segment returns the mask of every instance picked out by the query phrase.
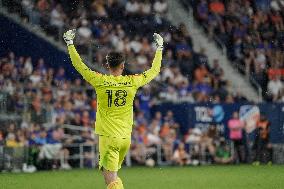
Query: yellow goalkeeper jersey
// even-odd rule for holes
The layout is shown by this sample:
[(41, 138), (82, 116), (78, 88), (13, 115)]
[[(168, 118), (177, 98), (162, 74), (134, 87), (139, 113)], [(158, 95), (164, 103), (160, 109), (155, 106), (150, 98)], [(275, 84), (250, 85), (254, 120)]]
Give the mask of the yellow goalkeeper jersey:
[(162, 50), (157, 50), (151, 68), (141, 74), (121, 76), (106, 75), (93, 71), (84, 64), (81, 59), (73, 44), (68, 47), (69, 54), (73, 65), (78, 72), (82, 75), (84, 79), (88, 82), (95, 88), (97, 96), (97, 108), (95, 128), (95, 133), (99, 135), (109, 136), (114, 137), (127, 138), (131, 137), (131, 135), (133, 124), (133, 104), (134, 98), (138, 88), (148, 83), (153, 79), (159, 74), (161, 65), (162, 57)]

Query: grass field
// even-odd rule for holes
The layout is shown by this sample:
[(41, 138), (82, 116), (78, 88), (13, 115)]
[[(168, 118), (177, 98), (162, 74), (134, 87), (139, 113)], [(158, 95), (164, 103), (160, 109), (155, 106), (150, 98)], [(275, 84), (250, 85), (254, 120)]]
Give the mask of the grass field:
[[(174, 167), (150, 168), (141, 168), (137, 167), (133, 168), (125, 168), (120, 171), (120, 177), (123, 179), (126, 189), (284, 189), (284, 166), (260, 166), (256, 167), (252, 166), (205, 166), (201, 167), (188, 167), (184, 168)], [(8, 173), (0, 174), (0, 189), (105, 189), (103, 178), (98, 170), (73, 170), (71, 171), (61, 171), (39, 172), (31, 174), (15, 173)]]

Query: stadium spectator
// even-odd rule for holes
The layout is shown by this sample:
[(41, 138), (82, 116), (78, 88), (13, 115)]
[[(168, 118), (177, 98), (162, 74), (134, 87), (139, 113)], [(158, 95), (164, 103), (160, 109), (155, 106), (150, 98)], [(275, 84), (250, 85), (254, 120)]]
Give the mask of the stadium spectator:
[(33, 66), (31, 61), (31, 57), (27, 57), (24, 63), (24, 71), (26, 75), (30, 75), (33, 71)]
[(81, 26), (79, 28), (78, 26), (77, 32), (78, 34), (77, 43), (79, 46), (80, 50), (85, 51), (87, 51), (87, 47), (91, 40), (92, 36), (92, 32), (90, 28), (89, 22), (87, 20), (83, 19), (81, 22)]
[(167, 122), (165, 122), (162, 127), (160, 131), (160, 135), (162, 142), (162, 148), (164, 153), (164, 157), (167, 162), (171, 162), (172, 158), (173, 150), (175, 146), (178, 142), (177, 133), (176, 135), (176, 130), (170, 128), (170, 124)]
[[(263, 95), (267, 101), (271, 100), (275, 102), (279, 100), (279, 93), (278, 89), (280, 81), (274, 92), (272, 88), (268, 89), (268, 84), (274, 82), (272, 77), (272, 75), (279, 76), (279, 72), (272, 72), (272, 70), (276, 70), (283, 67), (283, 59), (282, 46), (283, 36), (281, 31), (283, 30), (283, 13), (281, 13), (281, 6), (283, 9), (283, 4), (279, 1), (265, 1), (267, 0), (251, 1), (243, 0), (239, 3), (235, 1), (213, 0), (215, 1), (201, 0), (194, 3), (193, 2), (194, 14), (196, 18), (208, 32), (210, 36), (217, 40), (217, 43), (222, 43), (226, 46), (229, 59), (235, 62), (235, 65), (251, 79), (252, 78), (258, 83), (263, 90)], [(272, 91), (277, 94), (271, 94)], [(269, 75), (269, 81), (267, 78)]]
[(66, 79), (65, 70), (63, 67), (60, 67), (57, 72), (54, 78), (55, 85), (60, 86), (62, 83), (63, 85), (64, 80)]
[(234, 160), (234, 158), (230, 151), (230, 149), (228, 145), (226, 143), (224, 139), (224, 138), (220, 140), (220, 144), (216, 147), (214, 158), (214, 162), (220, 164), (228, 164), (233, 162)]
[(197, 6), (197, 17), (200, 22), (202, 22), (207, 21), (208, 17), (208, 4), (206, 0), (201, 0)]
[(64, 26), (64, 23), (66, 19), (66, 16), (63, 10), (61, 5), (59, 4), (57, 4), (52, 10), (50, 16), (50, 25), (55, 27), (55, 29), (60, 30), (62, 30)]
[(164, 0), (159, 0), (155, 1), (155, 2), (153, 6), (154, 11), (157, 13), (158, 13), (158, 15), (162, 16), (166, 13), (168, 9), (168, 5), (166, 1)]
[(260, 163), (271, 163), (272, 161), (272, 149), (270, 141), (270, 123), (268, 119), (267, 119), (265, 115), (261, 114), (261, 116), (257, 124), (256, 133), (256, 137), (254, 143), (253, 149), (255, 150), (255, 160), (254, 164), (258, 165)]
[(281, 93), (280, 92), (282, 91), (283, 87), (282, 81), (280, 81), (280, 78), (276, 76), (274, 76), (268, 83), (267, 90), (269, 97), (270, 95), (273, 101), (277, 101), (279, 98)]
[(95, 13), (93, 13), (95, 17), (99, 18), (103, 18), (108, 16), (105, 6), (105, 3), (104, 2), (100, 0), (97, 0), (93, 2), (91, 6), (94, 12)]
[(61, 141), (63, 138), (64, 132), (62, 128), (56, 128), (54, 129), (49, 131), (47, 137), (47, 144), (42, 145), (42, 146), (40, 149), (39, 156), (38, 154), (39, 159), (43, 161), (43, 160), (47, 159), (48, 160), (52, 160), (53, 164), (52, 163), (52, 168), (57, 168), (57, 160), (60, 159), (60, 165), (62, 169), (71, 169), (71, 167), (68, 162), (69, 152), (67, 148), (63, 148)]
[(37, 3), (37, 7), (40, 12), (44, 12), (49, 10), (50, 6), (50, 4), (48, 0), (39, 0)]
[(21, 3), (23, 7), (24, 12), (28, 17), (30, 23), (35, 24), (39, 24), (40, 22), (39, 16), (40, 14), (37, 8), (31, 0), (25, 0), (21, 1)]
[(0, 130), (0, 146), (4, 146), (5, 140), (3, 131)]
[(6, 139), (6, 146), (9, 147), (13, 148), (18, 147), (20, 147), (20, 143), (16, 140), (16, 137), (14, 133), (8, 133)]
[(132, 141), (132, 145), (131, 156), (132, 158), (136, 163), (144, 165), (146, 163), (147, 157), (151, 157), (156, 151), (156, 148), (153, 146), (157, 141), (149, 135), (148, 134), (148, 130), (145, 125), (141, 124), (143, 125), (139, 125), (136, 130), (133, 131), (132, 137), (133, 137)]
[(209, 7), (210, 11), (214, 14), (216, 14), (223, 15), (225, 11), (225, 7), (223, 3), (224, 2), (222, 2), (218, 0), (214, 0), (210, 2)]
[(182, 143), (179, 143), (178, 148), (174, 151), (172, 159), (174, 164), (181, 166), (186, 165), (188, 165), (190, 162), (190, 157), (188, 153), (186, 152), (184, 143), (180, 142)]
[(239, 118), (238, 112), (233, 112), (232, 118), (228, 121), (228, 127), (230, 131), (229, 134), (229, 136), (232, 141), (234, 145), (236, 159), (240, 162), (242, 163), (245, 162), (245, 153), (243, 141), (243, 132), (244, 124)]
[(152, 105), (150, 89), (149, 86), (145, 86), (140, 93), (139, 95), (138, 93), (138, 100), (136, 102), (136, 106), (138, 107), (136, 107), (139, 111), (143, 111), (144, 113), (145, 118), (149, 120), (150, 118), (150, 109)]
[(141, 2), (140, 5), (141, 12), (142, 16), (147, 16), (151, 14), (152, 7), (150, 1), (149, 0), (145, 0)]
[(160, 130), (160, 126), (158, 121), (156, 120), (152, 120), (152, 121), (149, 126), (148, 130), (147, 139), (150, 146), (153, 145), (159, 145), (161, 144), (161, 140), (159, 134)]
[(177, 102), (178, 100), (178, 94), (174, 87), (169, 85), (165, 90), (161, 92), (159, 97), (164, 101), (167, 102)]
[(200, 144), (202, 135), (202, 131), (198, 128), (190, 128), (187, 133), (184, 137), (184, 141), (186, 145), (187, 145), (189, 149), (189, 153), (191, 157), (191, 164), (196, 165), (198, 165), (200, 163), (201, 151)]
[(216, 143), (219, 142), (220, 136), (217, 130), (216, 125), (210, 125), (207, 131), (203, 131), (200, 142), (200, 155), (201, 164), (211, 163), (213, 162), (214, 154), (216, 146)]
[(33, 74), (30, 75), (29, 79), (32, 83), (32, 85), (39, 87), (39, 84), (41, 84), (41, 79), (42, 79), (40, 74), (40, 70), (34, 70)]
[(40, 124), (45, 123), (46, 123), (46, 110), (42, 108), (42, 104), (40, 98), (41, 97), (35, 97), (32, 103), (33, 110), (32, 108), (30, 115), (31, 117), (31, 122)]
[(135, 0), (131, 0), (127, 1), (127, 2), (125, 6), (126, 14), (130, 15), (131, 16), (138, 14), (139, 10), (139, 3)]
[(41, 129), (38, 135), (35, 136), (34, 140), (35, 144), (41, 146), (47, 144), (47, 133), (45, 129)]

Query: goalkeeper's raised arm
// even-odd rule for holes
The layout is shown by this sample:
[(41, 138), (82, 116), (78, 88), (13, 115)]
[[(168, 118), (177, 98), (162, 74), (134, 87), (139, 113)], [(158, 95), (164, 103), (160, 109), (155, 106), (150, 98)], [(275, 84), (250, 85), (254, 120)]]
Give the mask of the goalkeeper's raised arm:
[(84, 79), (92, 85), (95, 86), (98, 75), (100, 75), (100, 74), (94, 71), (93, 71), (85, 65), (77, 52), (75, 46), (73, 45), (73, 41), (75, 37), (76, 31), (75, 29), (71, 30), (68, 30), (68, 31), (64, 33), (63, 37), (68, 47), (68, 52), (72, 62), (72, 64), (77, 71), (82, 75)]
[(156, 50), (155, 56), (153, 60), (152, 65), (150, 69), (144, 72), (140, 75), (139, 75), (140, 77), (135, 78), (134, 82), (135, 82), (137, 87), (139, 87), (147, 84), (148, 83), (158, 75), (160, 71), (162, 59), (163, 43), (163, 39), (159, 34), (155, 33), (154, 32), (153, 38), (154, 36), (154, 41), (156, 45), (157, 49)]
[[(78, 72), (82, 75), (85, 80), (95, 87), (98, 83), (100, 79), (101, 74), (97, 73), (98, 72), (93, 71), (84, 64), (76, 50), (74, 44), (73, 46), (73, 41), (75, 37), (76, 30), (74, 29), (72, 30), (68, 30), (68, 31), (64, 33), (63, 37), (68, 47), (68, 51), (73, 65)], [(157, 48), (156, 51), (151, 68), (141, 74), (137, 75), (137, 76), (133, 82), (134, 84), (137, 88), (141, 86), (145, 85), (148, 83), (158, 75), (160, 71), (162, 58), (163, 44), (163, 39), (159, 34), (155, 33), (154, 33), (153, 37)], [(113, 57), (107, 55), (107, 59), (110, 57), (109, 59), (112, 59)], [(125, 69), (123, 65), (121, 70)], [(111, 72), (114, 69), (110, 69)], [(109, 53), (112, 54), (114, 53)]]

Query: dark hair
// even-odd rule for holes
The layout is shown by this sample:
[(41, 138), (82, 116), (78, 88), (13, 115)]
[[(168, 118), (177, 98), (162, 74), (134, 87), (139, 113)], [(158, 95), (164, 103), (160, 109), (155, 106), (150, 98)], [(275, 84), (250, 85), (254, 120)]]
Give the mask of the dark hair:
[(125, 59), (123, 54), (119, 52), (111, 52), (106, 56), (107, 64), (108, 64), (110, 68), (116, 68), (123, 63), (124, 63)]

